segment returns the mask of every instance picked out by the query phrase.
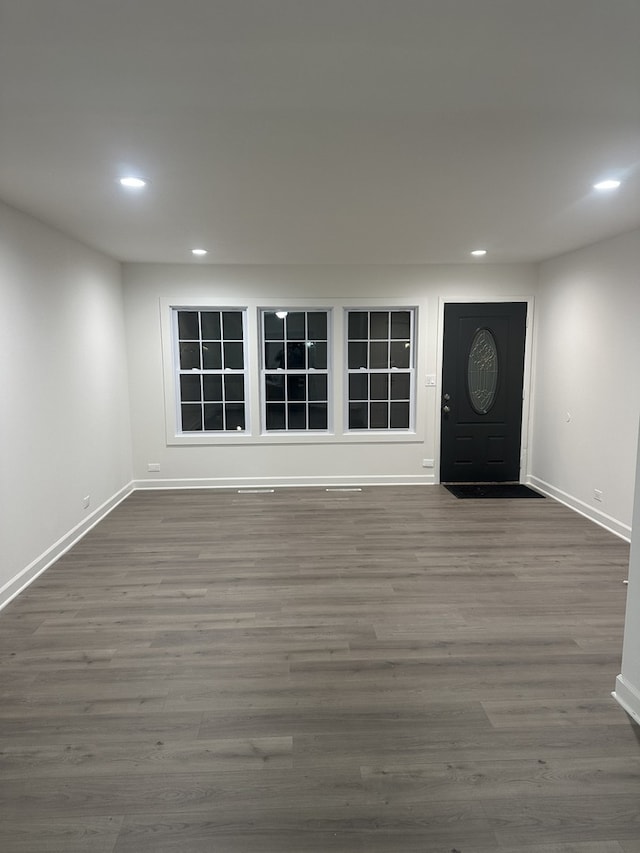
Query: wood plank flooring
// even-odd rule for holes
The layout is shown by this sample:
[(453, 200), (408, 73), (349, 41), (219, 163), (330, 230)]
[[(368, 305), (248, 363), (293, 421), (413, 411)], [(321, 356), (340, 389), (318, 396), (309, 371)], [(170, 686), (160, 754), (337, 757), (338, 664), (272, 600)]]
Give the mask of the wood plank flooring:
[(206, 491), (136, 492), (0, 614), (0, 851), (10, 853), (441, 853), (640, 853), (640, 733), (610, 696), (620, 665), (628, 557), (626, 544), (552, 500), (459, 501), (441, 487), (386, 487), (346, 493), (303, 488), (266, 494)]

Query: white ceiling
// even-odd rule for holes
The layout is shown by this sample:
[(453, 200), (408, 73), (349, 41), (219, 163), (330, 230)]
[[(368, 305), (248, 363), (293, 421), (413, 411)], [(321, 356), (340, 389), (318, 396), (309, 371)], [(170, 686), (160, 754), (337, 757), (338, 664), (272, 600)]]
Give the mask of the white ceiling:
[[(640, 225), (640, 0), (152, 0), (0, 0), (0, 198), (123, 261), (192, 262), (190, 248), (208, 247), (207, 263), (446, 263), (471, 261), (469, 250), (484, 245), (492, 262), (540, 260)], [(126, 172), (141, 173), (152, 181), (145, 193), (124, 193), (115, 180)], [(621, 189), (606, 197), (592, 190), (593, 181), (611, 174), (625, 179)]]

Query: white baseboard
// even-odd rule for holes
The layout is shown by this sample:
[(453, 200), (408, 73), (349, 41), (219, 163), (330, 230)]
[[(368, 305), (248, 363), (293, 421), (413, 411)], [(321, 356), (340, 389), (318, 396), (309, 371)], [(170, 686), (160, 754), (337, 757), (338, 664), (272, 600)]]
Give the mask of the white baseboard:
[(133, 492), (133, 482), (130, 482), (116, 493), (69, 531), (0, 589), (0, 610), (18, 595), (41, 574), (55, 562), (90, 531), (96, 525), (101, 521), (120, 503)]
[(525, 480), (526, 483), (549, 497), (551, 497), (629, 543), (631, 536), (631, 527), (589, 505), (544, 481), (532, 475), (528, 475)]
[(166, 479), (147, 479), (135, 480), (133, 484), (136, 490), (173, 489), (226, 489), (304, 487), (354, 487), (396, 485), (434, 485), (434, 474), (421, 474), (419, 475), (368, 475), (344, 476), (268, 477), (200, 478)]
[(613, 697), (620, 705), (632, 718), (636, 723), (640, 725), (640, 691), (629, 683), (622, 675), (618, 675), (616, 682), (616, 689), (612, 694)]

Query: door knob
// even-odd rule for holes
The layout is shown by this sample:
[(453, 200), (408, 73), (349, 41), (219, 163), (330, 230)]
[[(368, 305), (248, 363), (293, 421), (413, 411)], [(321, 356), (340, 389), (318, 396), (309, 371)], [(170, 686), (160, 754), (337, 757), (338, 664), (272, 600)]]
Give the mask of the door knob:
[(443, 413), (447, 414), (450, 413), (450, 408), (448, 405), (444, 405), (442, 409)]

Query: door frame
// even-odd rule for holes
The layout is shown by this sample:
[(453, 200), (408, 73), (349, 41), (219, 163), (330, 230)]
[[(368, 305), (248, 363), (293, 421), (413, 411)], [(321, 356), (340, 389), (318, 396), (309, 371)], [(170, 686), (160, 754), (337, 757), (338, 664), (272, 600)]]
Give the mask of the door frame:
[(529, 447), (530, 421), (532, 414), (531, 395), (533, 366), (534, 296), (524, 297), (520, 294), (482, 298), (475, 296), (440, 296), (438, 305), (436, 370), (437, 384), (435, 388), (434, 412), (435, 462), (435, 483), (441, 483), (441, 400), (443, 377), (444, 319), (445, 305), (450, 303), (463, 304), (486, 304), (512, 302), (527, 303), (527, 315), (525, 331), (525, 348), (523, 374), (523, 398), (519, 477), (519, 482), (526, 482), (529, 476)]

